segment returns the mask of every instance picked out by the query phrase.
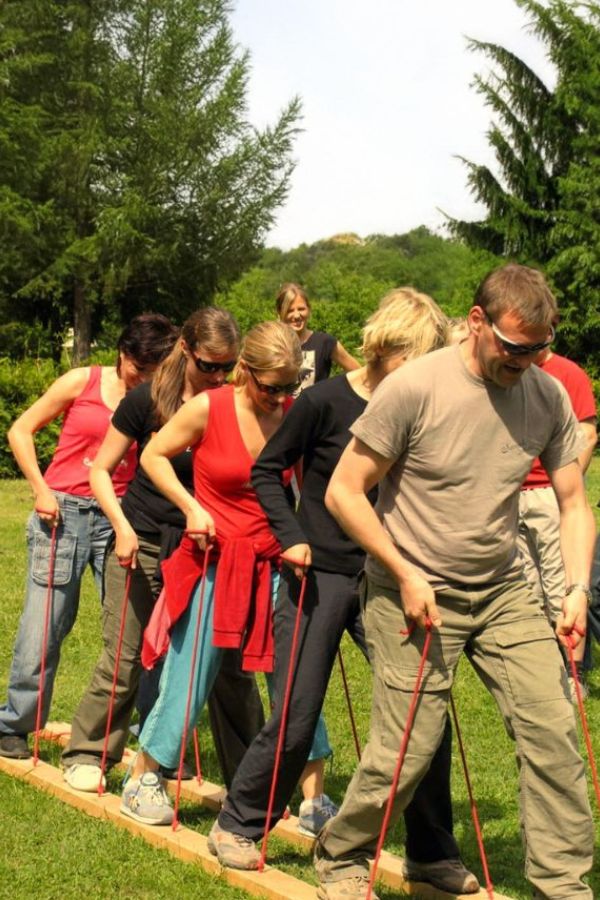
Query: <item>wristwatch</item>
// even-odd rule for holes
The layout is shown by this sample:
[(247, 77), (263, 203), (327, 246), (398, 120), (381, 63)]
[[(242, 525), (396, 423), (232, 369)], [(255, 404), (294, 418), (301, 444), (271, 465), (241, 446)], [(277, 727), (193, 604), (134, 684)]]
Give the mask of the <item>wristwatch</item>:
[(566, 587), (565, 596), (566, 596), (577, 590), (585, 594), (587, 601), (588, 607), (591, 605), (593, 597), (589, 586), (583, 583), (573, 583)]

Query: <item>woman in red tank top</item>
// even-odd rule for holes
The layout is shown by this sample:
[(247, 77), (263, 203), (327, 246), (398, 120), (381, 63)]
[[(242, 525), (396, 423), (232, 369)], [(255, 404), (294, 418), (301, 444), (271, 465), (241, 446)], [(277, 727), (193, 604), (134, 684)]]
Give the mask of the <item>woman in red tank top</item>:
[[(155, 773), (159, 766), (171, 768), (177, 766), (182, 736), (193, 640), (199, 605), (199, 580), (205, 548), (211, 546), (211, 561), (207, 573), (190, 726), (195, 722), (216, 679), (224, 647), (242, 647), (246, 669), (268, 671), (272, 668), (271, 608), (273, 584), (277, 582), (280, 550), (249, 481), (252, 464), (271, 435), (278, 428), (297, 388), (301, 354), (299, 342), (289, 326), (271, 321), (254, 327), (246, 336), (234, 375), (234, 383), (190, 399), (147, 445), (140, 462), (156, 485), (185, 515), (188, 534), (177, 551), (163, 565), (168, 618), (172, 625), (159, 696), (140, 734), (141, 751), (123, 794), (121, 812), (149, 824), (169, 824), (174, 813)], [(187, 446), (193, 446), (195, 497), (190, 495), (177, 480), (169, 459)]]
[[(179, 333), (165, 316), (148, 314), (134, 318), (119, 337), (117, 365), (76, 368), (57, 379), (42, 396), (15, 421), (8, 434), (9, 442), (18, 465), (31, 486), (35, 500), (35, 509), (28, 522), (28, 571), (25, 603), (16, 640), (6, 703), (0, 707), (0, 755), (16, 758), (29, 758), (27, 735), (35, 728), (45, 601), (50, 558), (51, 528), (57, 527), (52, 597), (53, 625), (49, 632), (43, 693), (42, 725), (47, 720), (62, 641), (73, 627), (77, 612), (81, 581), (87, 565), (91, 566), (100, 590), (105, 545), (111, 532), (110, 524), (93, 498), (88, 479), (90, 467), (119, 402), (129, 388), (150, 377), (159, 361), (170, 351)], [(34, 434), (62, 414), (63, 422), (57, 447), (47, 471), (42, 475), (35, 451)], [(135, 469), (135, 450), (113, 474), (116, 494), (122, 495)]]

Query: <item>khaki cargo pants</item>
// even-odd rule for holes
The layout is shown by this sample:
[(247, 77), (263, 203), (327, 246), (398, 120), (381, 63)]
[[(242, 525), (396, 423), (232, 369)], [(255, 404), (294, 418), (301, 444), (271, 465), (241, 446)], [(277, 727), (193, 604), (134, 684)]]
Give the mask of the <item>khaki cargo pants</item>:
[[(442, 738), (449, 695), (457, 663), (463, 650), (498, 704), (509, 734), (515, 741), (519, 772), (520, 805), (525, 847), (526, 875), (540, 898), (592, 898), (592, 893), (582, 880), (592, 867), (593, 829), (583, 762), (579, 753), (575, 715), (567, 694), (565, 668), (548, 621), (524, 581), (478, 589), (445, 589), (435, 594), (444, 624), (433, 632), (421, 695), (403, 767), (391, 823), (396, 822), (412, 796)], [(374, 675), (370, 739), (338, 814), (324, 830), (317, 845), (317, 872), (321, 881), (336, 881), (368, 872), (368, 858), (374, 855), (424, 642), (424, 630), (416, 629), (410, 638), (399, 633), (407, 627), (398, 592), (368, 582), (364, 621)]]

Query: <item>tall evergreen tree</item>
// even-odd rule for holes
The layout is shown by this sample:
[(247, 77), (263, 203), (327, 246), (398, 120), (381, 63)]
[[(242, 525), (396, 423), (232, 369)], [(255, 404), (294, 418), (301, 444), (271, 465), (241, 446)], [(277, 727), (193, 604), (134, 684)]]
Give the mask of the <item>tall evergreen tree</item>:
[(180, 317), (208, 300), (253, 261), (276, 210), (285, 198), (292, 168), (291, 153), (300, 104), (293, 99), (272, 127), (257, 132), (248, 121), (245, 101), (249, 66), (247, 53), (239, 52), (228, 24), (228, 2), (222, 0), (9, 0), (0, 9), (2, 83), (0, 87), (0, 144), (11, 148), (0, 171), (0, 241), (12, 241), (13, 255), (0, 264), (0, 290), (33, 315), (75, 326), (75, 358), (86, 356), (94, 326), (110, 312), (119, 320), (149, 307)]
[(547, 5), (533, 0), (515, 0), (530, 16), (532, 29), (544, 45), (556, 72), (556, 86), (552, 89), (519, 57), (497, 44), (470, 40), (470, 49), (482, 51), (495, 66), (491, 76), (476, 76), (474, 84), (495, 116), (487, 136), (497, 158), (495, 169), (463, 159), (468, 171), (468, 183), (475, 198), (486, 206), (485, 218), (477, 222), (450, 220), (451, 230), (473, 246), (482, 247), (503, 256), (544, 266), (553, 278), (560, 297), (563, 314), (561, 333), (562, 348), (589, 360), (590, 345), (581, 335), (600, 326), (600, 301), (585, 286), (589, 280), (598, 284), (600, 228), (596, 212), (600, 202), (600, 180), (598, 170), (600, 107), (600, 15), (597, 2), (580, 3), (569, 0), (551, 0)]

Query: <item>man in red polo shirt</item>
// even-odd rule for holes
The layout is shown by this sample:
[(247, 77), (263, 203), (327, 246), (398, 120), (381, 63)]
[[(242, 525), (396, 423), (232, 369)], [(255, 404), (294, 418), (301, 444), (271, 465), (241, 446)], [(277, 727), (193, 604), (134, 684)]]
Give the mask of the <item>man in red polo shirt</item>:
[[(564, 568), (560, 549), (559, 512), (557, 500), (548, 475), (537, 457), (529, 474), (522, 487), (519, 506), (519, 524), (518, 547), (524, 562), (526, 576), (534, 592), (539, 598), (550, 620), (554, 624), (561, 612), (565, 588)], [(578, 458), (583, 474), (587, 470), (597, 441), (595, 400), (590, 379), (582, 368), (567, 358), (553, 352), (548, 347), (536, 362), (539, 367), (559, 381), (567, 391), (582, 432), (586, 439), (586, 444)], [(585, 645), (583, 640), (574, 651), (584, 697), (587, 697), (587, 687), (581, 677), (581, 670)], [(574, 684), (570, 675), (569, 682), (572, 698), (576, 701)]]

